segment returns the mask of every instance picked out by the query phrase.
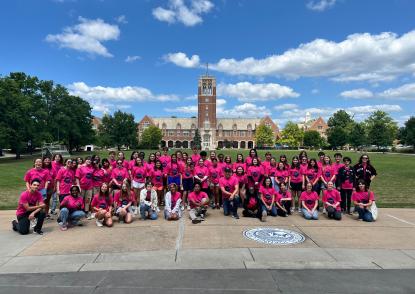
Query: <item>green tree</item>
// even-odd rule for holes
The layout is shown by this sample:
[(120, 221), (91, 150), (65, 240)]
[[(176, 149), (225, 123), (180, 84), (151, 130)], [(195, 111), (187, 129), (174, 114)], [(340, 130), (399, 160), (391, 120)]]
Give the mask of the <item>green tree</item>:
[(288, 121), (285, 126), (281, 133), (281, 138), (277, 142), (283, 145), (287, 145), (291, 147), (299, 147), (303, 141), (304, 133), (301, 129), (299, 129), (298, 125), (290, 121)]
[(193, 146), (191, 147), (197, 147), (198, 149), (202, 149), (201, 148), (202, 141), (200, 133), (198, 129), (197, 130), (196, 128), (195, 133), (193, 140)]
[(352, 147), (356, 150), (360, 147), (366, 145), (367, 143), (367, 139), (366, 128), (364, 123), (359, 123), (353, 122), (351, 130), (349, 136), (349, 142)]
[(345, 145), (347, 145), (346, 144), (348, 140), (349, 134), (345, 128), (338, 126), (334, 126), (336, 127), (330, 127), (327, 131), (327, 140), (329, 144), (331, 147), (336, 149)]
[(413, 116), (412, 115), (405, 123), (404, 140), (405, 144), (410, 145), (412, 145), (415, 151), (415, 117)]
[(312, 148), (320, 148), (323, 144), (323, 140), (319, 132), (314, 130), (309, 130), (304, 132), (304, 137), (303, 141), (304, 146), (306, 146)]
[(336, 149), (345, 145), (350, 142), (349, 138), (351, 130), (352, 130), (352, 126), (354, 122), (351, 116), (344, 110), (339, 110), (330, 117), (328, 121), (327, 140), (330, 146)]
[(271, 128), (269, 127), (264, 124), (261, 124), (256, 128), (255, 135), (256, 146), (260, 147), (269, 146), (273, 146), (275, 142), (274, 134)]
[(349, 114), (344, 110), (339, 110), (333, 114), (329, 119), (327, 125), (328, 123), (329, 128), (334, 127), (348, 128), (353, 122), (353, 120)]
[(150, 149), (156, 149), (158, 148), (163, 136), (161, 131), (158, 127), (154, 126), (148, 126), (143, 132), (141, 136), (140, 145), (141, 148)]
[(112, 117), (112, 115), (105, 115), (102, 120), (102, 124), (99, 129), (99, 135), (103, 137), (101, 137), (101, 144), (105, 144), (105, 146), (117, 146), (119, 151), (122, 145), (128, 147), (137, 145), (137, 141), (136, 124), (134, 120), (134, 116), (130, 114), (117, 110)]
[(378, 110), (373, 113), (365, 122), (367, 126), (368, 132), (368, 140), (370, 144), (376, 145), (378, 149), (382, 146), (388, 146), (392, 145), (393, 140), (395, 139), (398, 131), (397, 123), (390, 117), (390, 115), (383, 111)]

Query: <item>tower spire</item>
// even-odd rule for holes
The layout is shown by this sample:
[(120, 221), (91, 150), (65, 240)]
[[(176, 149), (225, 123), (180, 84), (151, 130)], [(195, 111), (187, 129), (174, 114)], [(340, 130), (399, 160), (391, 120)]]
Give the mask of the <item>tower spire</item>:
[(209, 76), (209, 65), (210, 64), (206, 63), (206, 76)]

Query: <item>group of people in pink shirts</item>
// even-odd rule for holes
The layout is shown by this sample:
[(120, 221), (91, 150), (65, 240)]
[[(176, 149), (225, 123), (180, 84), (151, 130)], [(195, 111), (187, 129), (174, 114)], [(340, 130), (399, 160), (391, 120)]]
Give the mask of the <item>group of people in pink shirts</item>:
[[(329, 218), (340, 220), (343, 212), (351, 214), (352, 203), (361, 220), (372, 222), (370, 207), (374, 200), (374, 193), (368, 188), (377, 174), (367, 154), (363, 154), (356, 165), (352, 166), (352, 160), (336, 152), (333, 163), (330, 156), (320, 152), (317, 159), (309, 158), (304, 150), (289, 162), (284, 154), (277, 159), (268, 151), (261, 160), (255, 149), (251, 149), (246, 159), (240, 152), (233, 161), (231, 156), (193, 149), (191, 154), (178, 150), (170, 155), (167, 147), (152, 153), (146, 159), (144, 152), (132, 152), (130, 159), (126, 159), (123, 152), (110, 152), (108, 158), (102, 159), (97, 155), (65, 160), (58, 153), (51, 158), (36, 159), (33, 167), (25, 173), (26, 190), (21, 194), (16, 213), (17, 219), (12, 221), (12, 229), (22, 234), (27, 234), (32, 226), (35, 233), (43, 234), (42, 227), (45, 218), (52, 219), (55, 214), (62, 232), (75, 225), (82, 225), (82, 218), (95, 219), (97, 227), (112, 226), (114, 217), (120, 222), (131, 223), (138, 214), (142, 220), (153, 220), (158, 218), (160, 208), (164, 208), (164, 219), (169, 220), (179, 220), (186, 209), (193, 224), (203, 222), (209, 209), (223, 209), (224, 215), (239, 219), (238, 209), (242, 209), (242, 216), (247, 217), (254, 217), (264, 221), (270, 216), (288, 216), (297, 210), (307, 219), (318, 219), (320, 206)], [(59, 216), (56, 212), (59, 203)]]

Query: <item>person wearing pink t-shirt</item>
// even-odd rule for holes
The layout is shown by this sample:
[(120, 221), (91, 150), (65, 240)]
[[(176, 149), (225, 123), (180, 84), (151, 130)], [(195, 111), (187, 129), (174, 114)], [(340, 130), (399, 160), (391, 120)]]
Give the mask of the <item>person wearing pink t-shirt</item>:
[[(343, 157), (341, 153), (335, 153), (334, 156), (335, 160), (333, 164), (334, 174), (335, 172), (336, 178), (336, 182), (334, 183), (336, 188), (340, 186), (339, 184), (338, 173), (339, 169), (343, 167), (344, 166), (344, 162), (343, 164), (342, 159)], [(340, 190), (339, 188), (338, 190)]]
[[(270, 152), (266, 152), (265, 155), (265, 160), (261, 162), (261, 165), (265, 173), (266, 172), (267, 172), (269, 168), (271, 163), (272, 155)], [(270, 175), (265, 175), (268, 176)]]
[(375, 200), (374, 193), (368, 189), (367, 185), (363, 179), (359, 179), (357, 182), (357, 188), (355, 192), (353, 192), (351, 199), (353, 201), (355, 209), (358, 213), (358, 220), (362, 220), (366, 222), (372, 222), (374, 221), (372, 213), (370, 211), (371, 206)]
[(110, 164), (112, 168), (116, 167), (116, 155), (115, 151), (110, 151), (109, 153), (109, 157), (108, 159)]
[(114, 204), (115, 214), (118, 218), (119, 222), (123, 222), (127, 224), (131, 223), (133, 219), (133, 215), (132, 206), (135, 201), (135, 196), (133, 191), (131, 191), (128, 181), (124, 181), (120, 190), (115, 193), (114, 200)]
[(190, 210), (190, 206), (188, 204), (187, 198), (190, 192), (193, 191), (194, 181), (194, 165), (193, 160), (189, 157), (186, 161), (186, 163), (182, 171), (183, 197), (182, 201), (183, 205), (187, 205), (187, 209)]
[(341, 203), (341, 199), (340, 192), (334, 188), (334, 184), (332, 182), (328, 182), (327, 185), (327, 189), (323, 191), (323, 196), (322, 201), (327, 213), (328, 218), (337, 220), (341, 220), (342, 217), (340, 203)]
[(258, 158), (254, 157), (251, 164), (247, 164), (247, 168), (248, 184), (249, 187), (252, 186), (257, 190), (259, 190), (260, 186), (260, 184), (262, 181), (264, 177), (264, 171), (259, 162)]
[(224, 177), (220, 177), (219, 183), (222, 194), (223, 211), (225, 216), (228, 216), (232, 211), (232, 217), (239, 220), (239, 216), (237, 212), (239, 205), (239, 194), (238, 196), (239, 188), (239, 183), (237, 178), (232, 176), (232, 168), (226, 168)]
[(250, 149), (249, 154), (246, 158), (245, 157), (246, 168), (249, 168), (250, 165), (252, 165), (252, 162), (255, 157), (260, 163), (260, 160), (258, 156), (257, 151), (256, 149)]
[(105, 171), (105, 176), (103, 180), (103, 182), (109, 183), (111, 180), (112, 167), (108, 159), (104, 158), (103, 158), (101, 162), (102, 167)]
[(289, 185), (292, 195), (292, 207), (295, 211), (295, 200), (298, 199), (298, 212), (301, 212), (301, 202), (299, 198), (300, 198), (301, 192), (303, 188), (303, 175), (301, 174), (301, 170), (298, 156), (294, 156), (292, 160), (292, 164), (289, 170), (289, 179), (288, 181)]
[(40, 181), (39, 179), (32, 179), (29, 185), (29, 189), (21, 193), (19, 200), (18, 205), (16, 212), (17, 221), (15, 220), (12, 221), (12, 229), (17, 232), (23, 235), (28, 234), (30, 229), (31, 221), (37, 220), (36, 224), (34, 227), (34, 232), (40, 234), (38, 235), (43, 235), (42, 227), (46, 215), (43, 210), (45, 206), (43, 198), (39, 191)]
[(59, 199), (59, 203), (61, 203), (65, 197), (69, 195), (70, 193), (70, 188), (74, 185), (75, 179), (75, 172), (72, 168), (72, 160), (68, 158), (65, 162), (65, 167), (61, 168), (58, 172), (56, 178), (56, 193)]
[(112, 227), (113, 223), (112, 216), (112, 211), (113, 199), (109, 192), (109, 187), (107, 183), (103, 183), (100, 188), (99, 193), (95, 195), (91, 203), (92, 210), (95, 214), (96, 224), (99, 228), (105, 225), (109, 227)]
[(238, 166), (236, 169), (234, 176), (238, 181), (239, 185), (239, 195), (241, 199), (241, 202), (244, 203), (246, 198), (246, 189), (248, 182), (247, 176), (246, 176), (244, 168), (242, 166)]
[(263, 182), (259, 190), (259, 197), (261, 201), (261, 206), (262, 216), (261, 221), (264, 222), (266, 221), (268, 215), (275, 217), (277, 216), (277, 210), (275, 204), (275, 200), (276, 192), (272, 185), (272, 180), (268, 177), (266, 177)]
[(343, 157), (344, 166), (338, 170), (337, 179), (338, 184), (337, 189), (340, 190), (342, 202), (341, 200), (341, 207), (342, 211), (351, 214), (351, 197), (355, 184), (356, 179), (355, 175), (355, 171), (351, 165), (351, 161), (350, 157)]
[[(170, 185), (170, 191), (167, 192), (165, 196), (165, 202), (164, 215), (165, 219), (171, 221), (180, 219), (182, 215), (181, 204), (182, 200), (181, 197), (181, 193), (177, 191), (177, 185), (174, 183)], [(191, 157), (187, 159), (191, 161)]]
[(303, 156), (301, 157), (300, 158), (300, 170), (303, 175), (305, 175), (308, 168), (309, 161), (307, 157)]
[(156, 159), (155, 153), (150, 153), (150, 154), (147, 161), (145, 162), (144, 166), (145, 166), (147, 170), (147, 174), (150, 175), (152, 170), (153, 170), (155, 165)]
[[(113, 168), (111, 174), (111, 184), (112, 190), (120, 190), (124, 180), (129, 180), (130, 178), (130, 173), (129, 173), (127, 168), (123, 166), (123, 161), (120, 159), (118, 159), (116, 168)], [(136, 181), (137, 178), (135, 174), (132, 180)], [(133, 172), (135, 172), (135, 168), (133, 168)], [(145, 177), (144, 180), (145, 182)]]
[(277, 215), (280, 216), (287, 217), (285, 216), (291, 215), (291, 210), (292, 198), (291, 193), (287, 190), (287, 186), (283, 181), (280, 185), (280, 189), (276, 194), (275, 198), (275, 202), (277, 210)]
[(51, 198), (52, 202), (51, 207), (51, 214), (57, 214), (55, 211), (57, 207), (58, 201), (58, 196), (56, 192), (56, 178), (57, 174), (62, 167), (63, 169), (64, 163), (64, 161), (62, 155), (59, 153), (57, 153), (52, 156), (52, 161), (51, 166), (52, 164), (53, 173), (55, 177), (55, 188)]
[(321, 187), (320, 181), (321, 175), (321, 171), (317, 164), (317, 163), (316, 159), (312, 158), (309, 161), (307, 171), (306, 169), (304, 176), (303, 185), (305, 188), (306, 184), (306, 183), (310, 182), (311, 183), (313, 187), (313, 191), (314, 191), (319, 195), (320, 195)]
[(275, 179), (275, 175), (278, 167), (275, 157), (271, 157), (268, 167), (267, 164), (266, 164), (262, 166), (267, 166), (265, 170), (264, 168), (265, 177), (269, 177), (271, 178), (274, 189), (277, 191), (279, 190), (279, 186), (276, 181)]
[(322, 189), (326, 189), (327, 188), (327, 184), (328, 182), (332, 182), (334, 183), (336, 176), (334, 168), (331, 162), (331, 160), (330, 156), (326, 155), (325, 154), (323, 165), (322, 163), (321, 170), (321, 178), (320, 176), (322, 183)]
[(279, 161), (281, 162), (278, 162), (277, 166), (274, 172), (274, 181), (276, 185), (280, 186), (282, 183), (287, 184), (288, 182), (289, 172), (283, 162)]
[(212, 165), (209, 169), (209, 186), (211, 193), (213, 196), (214, 204), (213, 208), (220, 209), (220, 198), (219, 200), (220, 194), (220, 188), (219, 181), (222, 176), (223, 176), (223, 172), (222, 168), (218, 165), (218, 161), (215, 157), (213, 160), (212, 158)]
[(238, 153), (236, 159), (236, 160), (233, 164), (233, 172), (236, 173), (236, 171), (239, 166), (241, 166), (246, 173), (246, 164), (245, 164), (243, 155), (240, 153)]
[(145, 188), (146, 178), (152, 175), (147, 175), (147, 170), (142, 159), (138, 157), (135, 164), (132, 168), (130, 172), (131, 173), (132, 183), (131, 185), (135, 194), (135, 198), (136, 198), (135, 204), (138, 204), (141, 191)]
[(96, 157), (93, 163), (94, 168), (93, 177), (93, 195), (97, 194), (102, 183), (105, 182), (108, 176), (107, 175), (107, 170), (104, 169), (101, 165), (100, 158), (98, 157)]
[(150, 171), (149, 169), (149, 176), (153, 185), (153, 186), (157, 193), (158, 199), (158, 205), (162, 205), (164, 202), (164, 183), (163, 181), (164, 177), (164, 173), (161, 161), (160, 160), (156, 160), (154, 166)]
[(44, 156), (42, 165), (43, 169), (48, 171), (50, 175), (50, 181), (47, 187), (46, 195), (45, 204), (46, 219), (52, 219), (49, 213), (50, 206), (50, 202), (54, 193), (55, 193), (56, 189), (55, 184), (56, 176), (55, 169), (53, 169), (51, 160), (49, 157), (45, 157)]
[(176, 154), (172, 154), (171, 157), (170, 161), (165, 171), (167, 178), (167, 183), (168, 187), (171, 183), (175, 183), (178, 187), (182, 187), (182, 166), (183, 165), (178, 162)]
[(201, 190), (201, 184), (197, 182), (197, 183), (194, 184), (194, 191), (189, 194), (188, 199), (190, 207), (189, 216), (192, 221), (193, 225), (199, 223), (204, 220), (209, 202), (209, 198), (207, 194)]
[(197, 166), (195, 166), (194, 173), (194, 181), (200, 183), (203, 191), (206, 193), (208, 192), (208, 184), (209, 172), (209, 168), (205, 166), (203, 161), (204, 160), (200, 159)]
[(76, 183), (80, 188), (81, 192), (81, 196), (84, 200), (85, 206), (85, 211), (89, 214), (87, 215), (88, 219), (91, 219), (90, 207), (90, 203), (92, 198), (93, 179), (93, 175), (94, 167), (92, 166), (91, 157), (87, 156), (85, 160), (85, 164), (82, 166), (78, 167), (75, 174)]
[(319, 197), (316, 192), (312, 190), (312, 186), (311, 183), (307, 183), (306, 188), (306, 190), (301, 193), (300, 200), (302, 204), (302, 212), (305, 219), (310, 220), (317, 220), (318, 218), (318, 211), (317, 209), (318, 205)]
[(43, 166), (42, 159), (39, 158), (34, 160), (34, 168), (31, 169), (27, 171), (24, 177), (24, 181), (26, 182), (26, 189), (30, 191), (31, 183), (34, 179), (38, 179), (39, 181), (39, 185), (38, 190), (44, 198), (45, 200), (46, 198), (48, 185), (50, 184), (51, 179), (49, 171), (45, 169), (43, 169)]
[(200, 152), (197, 147), (193, 147), (192, 150), (191, 159), (194, 165), (196, 165), (201, 157), (199, 153)]
[(80, 190), (78, 186), (72, 186), (70, 189), (70, 195), (66, 196), (62, 201), (60, 205), (60, 209), (59, 224), (61, 231), (67, 231), (69, 221), (72, 226), (80, 224), (79, 221), (86, 216), (84, 209), (84, 202), (80, 194)]

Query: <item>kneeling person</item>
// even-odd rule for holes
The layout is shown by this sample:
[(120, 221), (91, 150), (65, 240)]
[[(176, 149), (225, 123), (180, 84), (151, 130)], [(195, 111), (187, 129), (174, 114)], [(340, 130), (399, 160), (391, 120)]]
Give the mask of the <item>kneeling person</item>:
[(134, 191), (131, 191), (129, 183), (125, 180), (120, 190), (115, 193), (114, 200), (115, 215), (117, 216), (120, 222), (131, 223), (133, 219), (132, 214), (132, 204), (134, 200), (135, 202), (135, 196)]
[(70, 195), (66, 196), (62, 201), (60, 205), (60, 212), (59, 221), (60, 219), (59, 225), (61, 230), (66, 231), (68, 227), (68, 222), (72, 225), (77, 225), (81, 219), (85, 217), (86, 215), (84, 211), (84, 201), (80, 194), (80, 188), (77, 186), (72, 186), (70, 189)]
[(190, 206), (189, 216), (192, 221), (193, 225), (201, 222), (204, 218), (206, 216), (207, 208), (209, 204), (209, 198), (207, 194), (205, 192), (201, 191), (201, 184), (199, 183), (195, 183), (194, 186), (194, 191), (189, 194), (188, 199)]
[(155, 220), (158, 218), (158, 209), (157, 205), (158, 201), (157, 193), (153, 188), (153, 186), (151, 182), (147, 182), (145, 186), (145, 189), (141, 190), (140, 195), (140, 210), (141, 218), (144, 220), (148, 219)]
[(239, 194), (238, 196), (239, 188), (239, 182), (237, 178), (232, 176), (232, 170), (229, 168), (225, 168), (225, 176), (220, 178), (219, 183), (221, 189), (224, 215), (227, 216), (232, 212), (232, 217), (239, 219), (238, 215), (237, 210), (239, 206)]
[(91, 203), (92, 208), (95, 215), (96, 221), (96, 225), (101, 228), (104, 224), (109, 227), (112, 227), (113, 223), (112, 216), (112, 208), (113, 200), (109, 193), (109, 188), (107, 183), (102, 183), (100, 189), (99, 193), (95, 195)]
[(166, 220), (178, 220), (181, 216), (182, 212), (181, 207), (182, 200), (181, 197), (181, 193), (177, 191), (177, 186), (175, 183), (171, 183), (173, 184), (170, 184), (170, 191), (166, 193), (165, 198), (165, 204), (164, 215)]
[(327, 185), (327, 189), (323, 191), (323, 196), (322, 200), (327, 213), (328, 218), (334, 219), (337, 220), (341, 220), (342, 217), (340, 204), (341, 200), (341, 196), (339, 191), (334, 188), (333, 182), (328, 182)]

